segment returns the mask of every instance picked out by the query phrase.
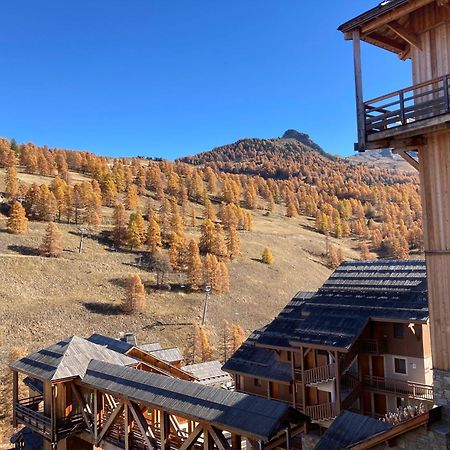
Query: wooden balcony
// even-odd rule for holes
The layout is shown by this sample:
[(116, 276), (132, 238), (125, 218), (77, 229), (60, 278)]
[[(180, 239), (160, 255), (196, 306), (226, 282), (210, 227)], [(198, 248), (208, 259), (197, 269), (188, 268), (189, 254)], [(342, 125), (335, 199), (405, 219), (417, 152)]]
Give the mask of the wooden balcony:
[(336, 367), (334, 363), (330, 364), (317, 367), (311, 369), (307, 369), (302, 372), (301, 370), (295, 370), (295, 381), (304, 383), (307, 385), (317, 384), (323, 382), (332, 381), (335, 377), (335, 369)]
[(389, 140), (396, 139), (404, 139), (419, 136), (425, 132), (427, 128), (435, 127), (450, 120), (450, 95), (449, 91), (450, 75), (441, 77), (381, 96), (363, 103), (363, 117), (359, 122), (360, 136), (365, 138), (365, 142), (358, 142), (359, 150), (385, 147)]
[(337, 410), (338, 410), (336, 402), (326, 403), (312, 406), (306, 406), (304, 413), (312, 419), (310, 420), (317, 422), (331, 420), (335, 418), (338, 415)]
[(391, 393), (400, 396), (405, 396), (409, 398), (427, 401), (433, 401), (433, 387), (429, 385), (405, 381), (373, 376), (365, 376), (363, 383), (365, 389), (387, 393)]
[(19, 400), (15, 406), (15, 418), (20, 422), (42, 436), (52, 441), (54, 439), (62, 439), (68, 436), (82, 431), (83, 427), (83, 419), (81, 414), (57, 419), (53, 428), (51, 418), (44, 414), (43, 409), (43, 397), (40, 395)]
[(366, 339), (361, 342), (361, 344), (360, 351), (363, 353), (367, 353), (377, 355), (383, 354), (387, 352), (387, 341), (384, 339)]

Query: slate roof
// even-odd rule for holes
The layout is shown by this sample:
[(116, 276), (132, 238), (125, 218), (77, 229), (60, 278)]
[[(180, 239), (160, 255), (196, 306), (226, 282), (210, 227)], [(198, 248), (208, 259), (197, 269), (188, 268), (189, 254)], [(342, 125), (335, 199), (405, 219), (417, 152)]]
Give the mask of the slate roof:
[(292, 377), (290, 364), (277, 361), (273, 350), (243, 344), (223, 366), (223, 370), (233, 373), (244, 373), (254, 377), (275, 380), (281, 382), (290, 383)]
[(181, 352), (177, 347), (172, 347), (174, 348), (168, 348), (150, 351), (148, 353), (157, 358), (170, 363), (181, 361), (184, 359), (184, 358)]
[(314, 450), (344, 450), (358, 443), (376, 435), (384, 432), (392, 428), (391, 424), (366, 416), (347, 411), (343, 411), (334, 421), (314, 448)]
[(23, 448), (27, 450), (41, 450), (44, 448), (43, 437), (34, 432), (30, 429), (25, 427), (19, 431), (13, 434), (10, 440), (11, 444), (23, 445), (23, 447), (17, 447), (19, 448)]
[(149, 343), (145, 344), (142, 344), (138, 345), (138, 348), (142, 350), (147, 352), (151, 352), (157, 350), (161, 350), (162, 348), (160, 344), (158, 343)]
[[(308, 292), (299, 292), (286, 306), (273, 321), (264, 327), (253, 332), (242, 346), (223, 366), (223, 370), (248, 374), (257, 377), (283, 380), (283, 373), (287, 380), (287, 368), (282, 368), (275, 358), (274, 348), (291, 348), (302, 344), (321, 347), (331, 347), (345, 351), (351, 347), (370, 320), (395, 322), (426, 323), (429, 317), (427, 297), (426, 266), (423, 260), (367, 261), (345, 262), (336, 270), (316, 293)], [(281, 371), (280, 378), (276, 378)]]
[(134, 346), (127, 342), (120, 340), (107, 336), (95, 333), (86, 339), (89, 341), (102, 346), (119, 353), (126, 354)]
[(426, 323), (429, 317), (426, 289), (426, 269), (424, 261), (369, 261), (345, 262), (338, 268), (315, 294), (299, 293), (293, 299), (269, 325), (254, 332), (247, 342), (260, 346), (289, 347), (301, 344), (305, 344), (348, 349), (358, 337), (370, 319), (404, 322)]
[(184, 371), (189, 373), (198, 379), (199, 383), (206, 385), (213, 385), (231, 382), (232, 380), (231, 376), (227, 372), (223, 372), (220, 361), (207, 361), (200, 363), (183, 366), (181, 369)]
[(110, 362), (119, 365), (132, 365), (136, 364), (136, 360), (84, 339), (76, 336), (72, 336), (48, 347), (32, 353), (12, 363), (10, 367), (40, 380), (54, 381), (78, 377), (82, 378), (90, 361), (93, 359)]
[(133, 401), (151, 406), (198, 421), (207, 421), (219, 428), (238, 431), (245, 436), (249, 436), (261, 439), (269, 439), (280, 427), (283, 422), (288, 418), (295, 421), (308, 420), (305, 416), (284, 403), (199, 384), (135, 369), (99, 361), (91, 361), (82, 380), (83, 384), (125, 397)]

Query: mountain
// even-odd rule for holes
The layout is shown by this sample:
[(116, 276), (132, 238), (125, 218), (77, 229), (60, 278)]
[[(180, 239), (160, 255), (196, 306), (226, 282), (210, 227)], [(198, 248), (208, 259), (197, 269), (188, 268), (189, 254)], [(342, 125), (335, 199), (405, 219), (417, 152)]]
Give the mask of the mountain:
[(368, 165), (386, 169), (397, 170), (409, 172), (413, 172), (413, 169), (402, 157), (397, 154), (395, 154), (389, 149), (384, 149), (380, 150), (370, 150), (350, 156), (346, 159), (358, 163), (363, 163)]
[(293, 129), (289, 129), (283, 134), (282, 139), (294, 139), (312, 149), (317, 151), (323, 156), (330, 158), (333, 158), (330, 154), (326, 152), (316, 143), (312, 140), (308, 134), (299, 132)]

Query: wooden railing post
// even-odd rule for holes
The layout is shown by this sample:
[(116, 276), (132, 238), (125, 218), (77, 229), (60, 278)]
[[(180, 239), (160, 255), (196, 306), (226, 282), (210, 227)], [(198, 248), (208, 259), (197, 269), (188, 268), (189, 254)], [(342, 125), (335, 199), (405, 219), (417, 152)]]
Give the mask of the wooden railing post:
[(365, 109), (363, 97), (362, 71), (361, 66), (361, 54), (360, 31), (361, 30), (357, 29), (353, 31), (352, 38), (353, 46), (354, 68), (355, 84), (356, 102), (358, 133), (358, 151), (365, 151), (366, 138), (365, 121)]
[(400, 110), (400, 118), (402, 125), (404, 125), (406, 124), (405, 115), (405, 111), (404, 96), (404, 92), (402, 91), (399, 92)]
[(446, 112), (450, 112), (450, 108), (449, 89), (449, 75), (445, 75), (443, 79), (444, 96)]
[(13, 427), (16, 428), (18, 424), (16, 415), (16, 411), (18, 400), (18, 373), (17, 371), (13, 371)]

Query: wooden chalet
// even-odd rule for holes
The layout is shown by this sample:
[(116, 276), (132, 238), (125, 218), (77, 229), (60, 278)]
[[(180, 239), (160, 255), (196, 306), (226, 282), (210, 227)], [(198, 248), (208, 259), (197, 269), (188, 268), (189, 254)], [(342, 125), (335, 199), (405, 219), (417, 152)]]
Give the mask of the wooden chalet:
[[(448, 322), (450, 307), (450, 98), (449, 84), (450, 70), (450, 0), (392, 0), (383, 2), (378, 6), (350, 20), (339, 27), (346, 39), (353, 40), (358, 134), (356, 148), (360, 151), (389, 147), (404, 157), (420, 173), (423, 214), (425, 256), (428, 276), (428, 297), (430, 308), (430, 325), (433, 356), (434, 395), (436, 403), (443, 406), (446, 416), (450, 416), (449, 398), (446, 393), (450, 388), (450, 329)], [(363, 79), (361, 67), (361, 40), (396, 54), (402, 59), (410, 59), (412, 67), (412, 81), (410, 86), (392, 93), (383, 93), (373, 100), (365, 100), (363, 93)], [(380, 81), (384, 69), (388, 77), (389, 67), (379, 69)]]
[(351, 410), (375, 417), (381, 417), (400, 406), (423, 403), (429, 407), (433, 406), (432, 367), (428, 314), (425, 262), (420, 261), (364, 261), (343, 263), (316, 293), (298, 293), (273, 321), (263, 328), (254, 332), (222, 367), (234, 377), (236, 390), (285, 402), (307, 415), (321, 427), (328, 427), (331, 421), (343, 410)]
[[(12, 440), (16, 448), (27, 448), (30, 437), (40, 438), (44, 449), (72, 450), (97, 449), (115, 450), (114, 449), (184, 450), (195, 448), (227, 450), (246, 448), (256, 449), (293, 448), (293, 440), (302, 429), (308, 418), (284, 403), (208, 386), (176, 377), (175, 373), (187, 373), (178, 368), (170, 374), (167, 367), (153, 366), (131, 347), (127, 349), (127, 343), (95, 334), (87, 340), (74, 336), (31, 354), (12, 363), (13, 383), (13, 424), (26, 426)], [(19, 395), (19, 382), (29, 387), (29, 395), (25, 398)], [(102, 345), (91, 341), (103, 341)], [(117, 352), (112, 347), (121, 348)]]

